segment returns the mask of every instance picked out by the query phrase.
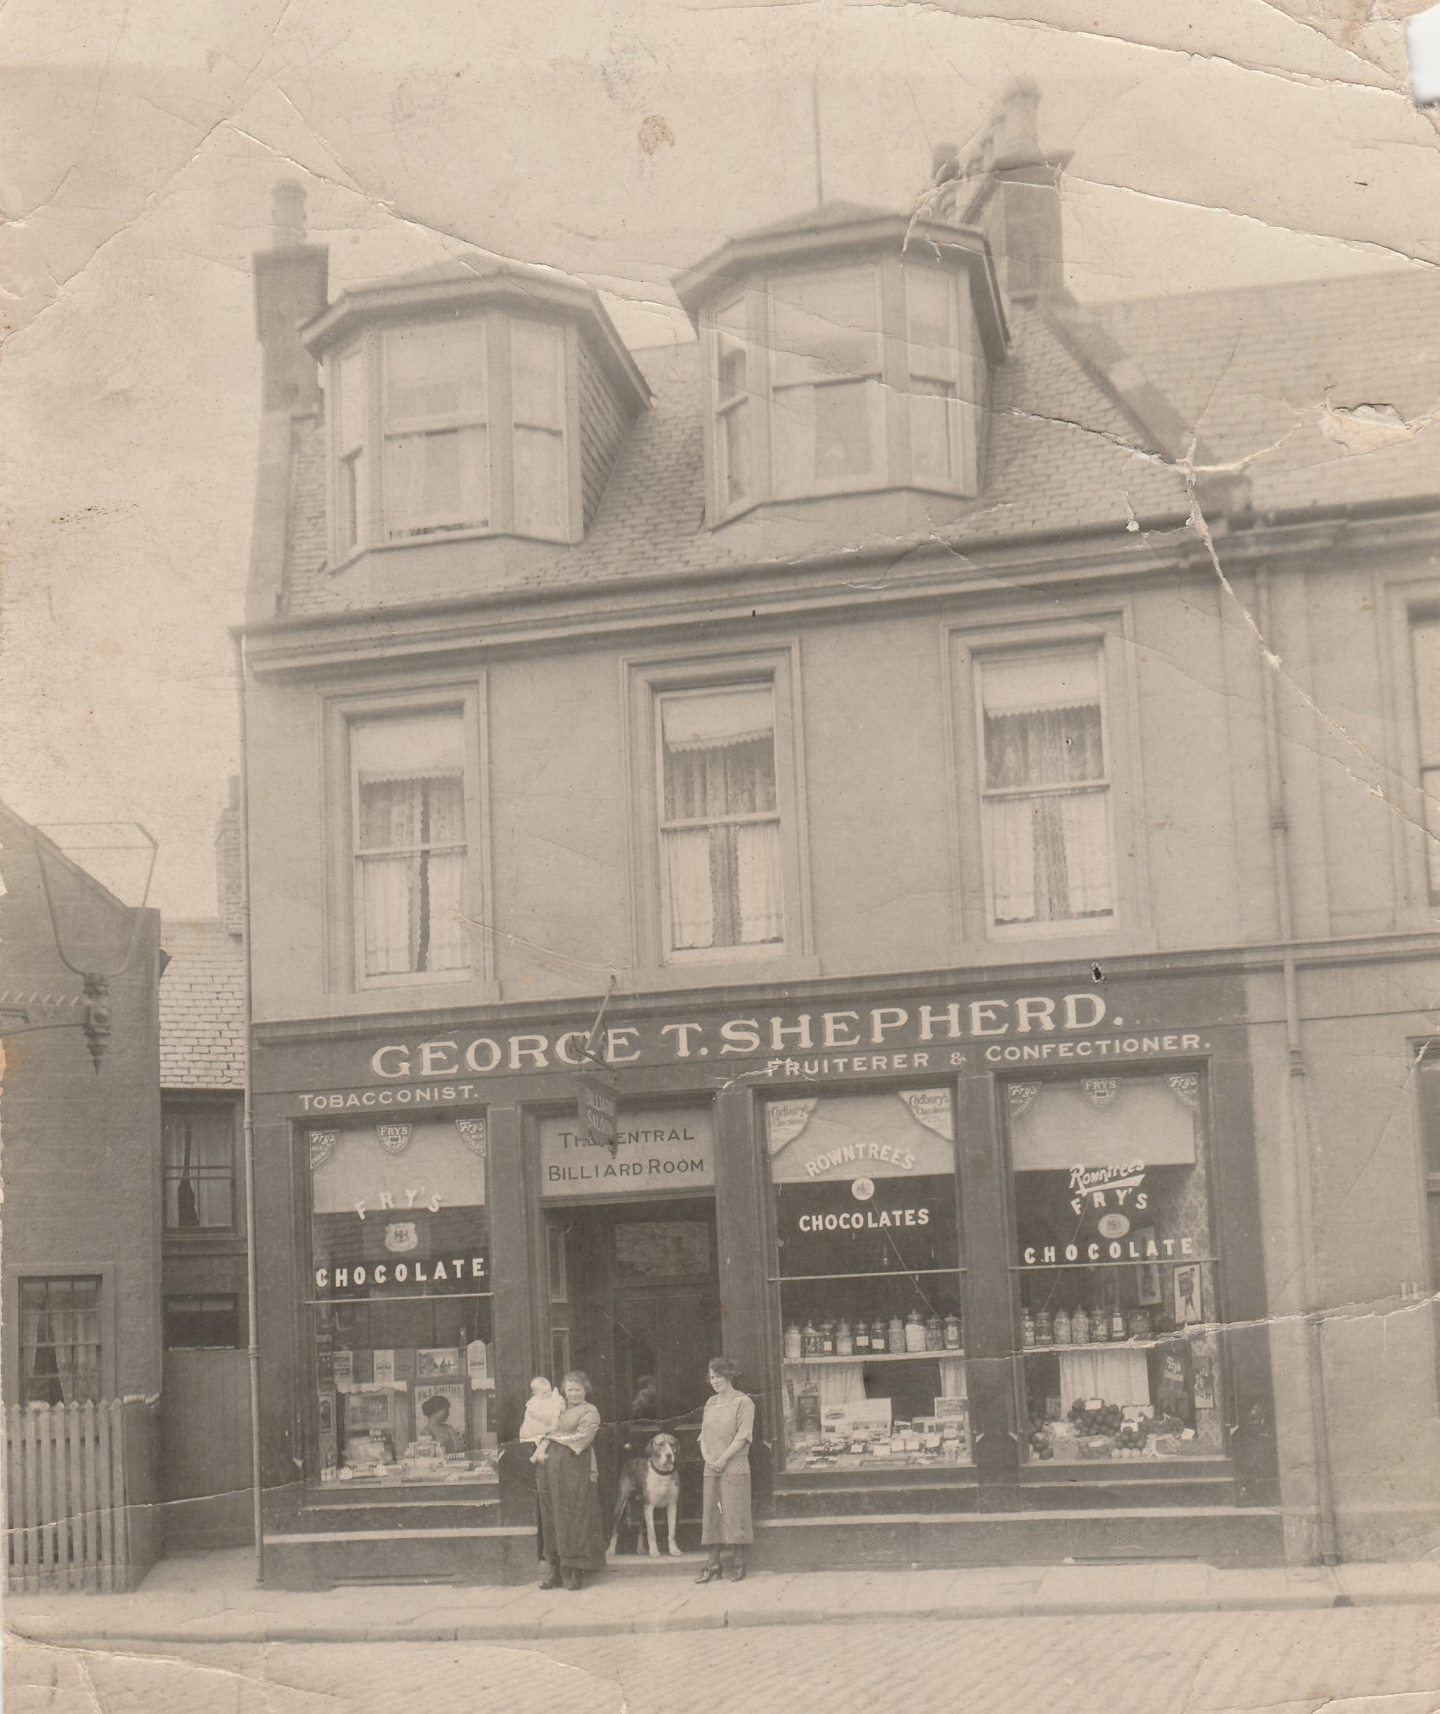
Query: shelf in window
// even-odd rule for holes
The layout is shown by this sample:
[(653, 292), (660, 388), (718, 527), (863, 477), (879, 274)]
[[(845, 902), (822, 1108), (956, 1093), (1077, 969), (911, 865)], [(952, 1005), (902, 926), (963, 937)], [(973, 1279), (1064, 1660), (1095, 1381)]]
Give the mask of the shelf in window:
[(1021, 1355), (1042, 1354), (1061, 1354), (1074, 1352), (1145, 1351), (1167, 1342), (1160, 1339), (1145, 1339), (1131, 1339), (1058, 1345), (1054, 1343), (1021, 1347)]
[(899, 1279), (952, 1276), (964, 1274), (967, 1270), (963, 1267), (954, 1267), (919, 1269), (904, 1269), (801, 1275), (771, 1276), (767, 1282), (784, 1286), (812, 1281), (849, 1280), (867, 1281), (892, 1278)]
[(934, 1361), (943, 1358), (964, 1358), (964, 1349), (953, 1348), (901, 1353), (879, 1353), (867, 1352), (849, 1356), (803, 1356), (797, 1359), (785, 1358), (782, 1363), (787, 1367), (841, 1364), (861, 1364)]

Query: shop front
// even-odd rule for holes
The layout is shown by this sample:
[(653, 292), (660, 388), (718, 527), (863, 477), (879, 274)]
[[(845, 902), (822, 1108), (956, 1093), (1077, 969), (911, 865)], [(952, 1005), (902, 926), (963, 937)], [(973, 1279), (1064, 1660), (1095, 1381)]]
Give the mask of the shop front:
[(681, 1443), (681, 1547), (695, 1546), (700, 1482), (696, 1439), (708, 1357), (724, 1350), (758, 1403), (756, 1564), (935, 1563), (1183, 1554), (1242, 1564), (1281, 1553), (1249, 1065), (1237, 983), (1218, 975), (1136, 974), (1082, 987), (968, 978), (754, 993), (718, 1006), (692, 996), (616, 1002), (600, 1040), (619, 1104), (614, 1138), (596, 1139), (580, 1114), (578, 1081), (591, 1019), (517, 1007), (487, 1017), (261, 1029), (256, 1051), (260, 1157), (271, 1162), (261, 1235), (293, 1253), (263, 1277), (262, 1340), (268, 1471), (267, 1576), (283, 1584), (402, 1574), (496, 1581), (529, 1577), (534, 1567), (533, 1493), (518, 1426), (533, 1379), (584, 1368), (606, 1425), (600, 1460), (607, 1507), (619, 1464), (663, 1428)]

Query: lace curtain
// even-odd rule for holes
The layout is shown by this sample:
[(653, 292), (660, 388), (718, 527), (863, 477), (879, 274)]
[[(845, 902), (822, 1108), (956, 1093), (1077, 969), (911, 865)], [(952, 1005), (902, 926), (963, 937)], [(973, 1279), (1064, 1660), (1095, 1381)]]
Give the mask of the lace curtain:
[(984, 714), (985, 778), (988, 795), (985, 808), (997, 923), (1056, 921), (1108, 915), (1113, 911), (1113, 884), (1109, 828), (1108, 786), (1100, 783), (1084, 790), (1084, 781), (1103, 781), (1105, 769), (1100, 709), (1097, 704)]
[[(662, 845), (672, 951), (778, 942), (783, 937), (782, 857), (768, 691), (731, 694), (707, 719), (704, 703), (666, 703)], [(725, 732), (714, 727), (747, 721), (750, 729)], [(755, 720), (763, 714), (767, 729), (755, 730)]]
[(463, 779), (457, 774), (439, 773), (429, 776), (362, 781), (360, 789), (360, 863), (366, 973), (371, 976), (463, 968), (466, 959), (462, 920), (465, 844)]

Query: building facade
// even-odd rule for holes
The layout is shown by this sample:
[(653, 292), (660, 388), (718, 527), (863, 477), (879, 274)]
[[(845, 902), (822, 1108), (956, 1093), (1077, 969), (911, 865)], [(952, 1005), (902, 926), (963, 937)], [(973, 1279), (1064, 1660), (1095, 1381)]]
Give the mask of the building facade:
[(217, 830), (217, 917), (164, 921), (163, 936), (168, 959), (159, 992), (161, 1108), (162, 1236), (162, 1329), (165, 1373), (161, 1415), (165, 1540), (169, 1550), (239, 1544), (253, 1535), (246, 1216), (243, 1149), (245, 1016), (238, 778)]
[[(288, 187), (255, 279), (265, 387), (245, 677), (267, 1577), (300, 1585), (389, 1573), (524, 1578), (533, 1568), (533, 1501), (514, 1439), (530, 1376), (584, 1366), (606, 1423), (605, 1468), (659, 1420), (681, 1435), (692, 1529), (705, 1357), (725, 1349), (759, 1404), (757, 1561), (777, 1565), (1202, 1555), (1226, 1563), (1405, 1553), (1440, 1542), (1434, 1227), (1439, 1161), (1421, 1123), (1438, 975), (1433, 773), (1440, 770), (1435, 431), (1389, 434), (1359, 407), (1380, 397), (1418, 419), (1440, 376), (1433, 288), (1400, 274), (1084, 308), (1063, 290), (1060, 158), (1038, 146), (1033, 92), (1022, 87), (904, 215), (837, 202), (730, 242), (675, 282), (695, 344), (629, 353), (594, 293), (548, 271), (475, 261), (328, 298), (325, 262)], [(616, 1145), (592, 1142), (577, 1117), (578, 1074), (594, 1048), (613, 1076)]]
[[(14, 1587), (79, 1587), (87, 1577), (139, 1577), (158, 1554), (157, 1413), (161, 1387), (159, 1098), (157, 992), (162, 960), (158, 913), (125, 905), (39, 831), (0, 804), (0, 942), (3, 946), (4, 1115), (6, 1220), (0, 1386), (6, 1404), (7, 1582)], [(106, 978), (93, 994), (77, 968)]]

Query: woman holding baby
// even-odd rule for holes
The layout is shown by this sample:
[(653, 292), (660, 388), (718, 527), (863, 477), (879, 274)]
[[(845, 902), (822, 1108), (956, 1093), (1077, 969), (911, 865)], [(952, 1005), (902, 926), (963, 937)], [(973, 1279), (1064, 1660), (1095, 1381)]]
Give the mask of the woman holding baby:
[(584, 1572), (604, 1569), (605, 1542), (598, 1498), (598, 1470), (592, 1444), (601, 1425), (599, 1410), (588, 1400), (592, 1385), (583, 1371), (570, 1371), (562, 1380), (563, 1407), (537, 1437), (533, 1461), (536, 1466), (543, 1555), (548, 1568), (541, 1589), (565, 1588), (574, 1592), (582, 1587)]

